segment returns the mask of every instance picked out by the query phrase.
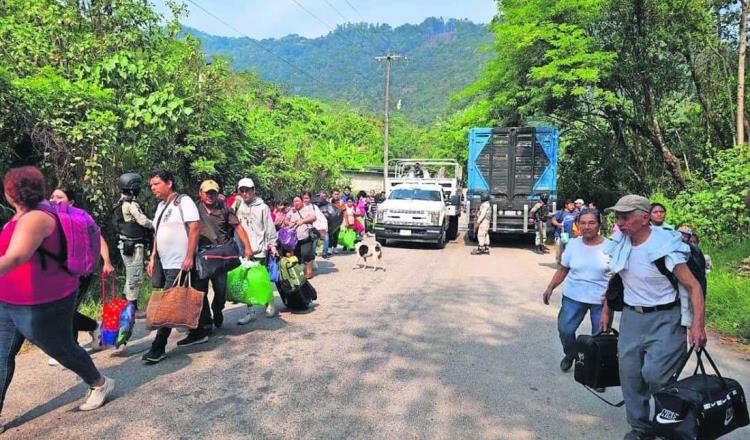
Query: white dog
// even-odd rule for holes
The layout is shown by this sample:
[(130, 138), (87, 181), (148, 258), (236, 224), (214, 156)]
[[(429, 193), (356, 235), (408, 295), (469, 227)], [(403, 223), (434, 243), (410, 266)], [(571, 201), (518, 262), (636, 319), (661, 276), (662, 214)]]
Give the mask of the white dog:
[(355, 247), (356, 253), (359, 257), (353, 269), (361, 268), (366, 269), (368, 266), (368, 258), (373, 258), (377, 261), (373, 267), (376, 272), (379, 268), (386, 272), (383, 260), (382, 246), (377, 241), (366, 238), (357, 243)]

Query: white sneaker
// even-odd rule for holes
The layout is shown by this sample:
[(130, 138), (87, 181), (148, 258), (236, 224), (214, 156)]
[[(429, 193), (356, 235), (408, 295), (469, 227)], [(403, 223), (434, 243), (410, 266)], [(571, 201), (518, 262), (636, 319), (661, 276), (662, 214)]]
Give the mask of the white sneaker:
[(101, 345), (101, 322), (98, 322), (98, 326), (94, 331), (88, 332), (91, 338), (90, 348), (92, 352), (99, 351), (105, 348)]
[(276, 315), (276, 311), (275, 302), (273, 298), (267, 305), (265, 311), (267, 317), (270, 318), (274, 317)]
[(240, 325), (244, 325), (255, 320), (256, 318), (256, 312), (254, 308), (252, 307), (248, 307), (248, 311), (246, 315), (242, 318), (238, 320), (237, 324)]
[(51, 357), (49, 359), (48, 357), (47, 365), (50, 366), (59, 366), (60, 364), (57, 360)]
[(100, 408), (105, 402), (107, 398), (113, 391), (115, 387), (115, 382), (114, 380), (104, 376), (105, 383), (99, 387), (93, 387), (89, 388), (85, 401), (79, 408), (80, 411), (88, 411)]

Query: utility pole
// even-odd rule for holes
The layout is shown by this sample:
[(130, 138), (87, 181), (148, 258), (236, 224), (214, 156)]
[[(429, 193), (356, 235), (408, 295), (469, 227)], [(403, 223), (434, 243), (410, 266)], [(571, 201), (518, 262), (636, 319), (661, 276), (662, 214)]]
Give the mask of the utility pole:
[(381, 61), (385, 61), (386, 65), (385, 92), (384, 117), (384, 163), (383, 167), (384, 179), (384, 186), (388, 176), (388, 159), (389, 137), (389, 116), (390, 94), (390, 77), (392, 61), (400, 59), (405, 57), (401, 55), (393, 54), (386, 54), (388, 55), (375, 57), (376, 60)]

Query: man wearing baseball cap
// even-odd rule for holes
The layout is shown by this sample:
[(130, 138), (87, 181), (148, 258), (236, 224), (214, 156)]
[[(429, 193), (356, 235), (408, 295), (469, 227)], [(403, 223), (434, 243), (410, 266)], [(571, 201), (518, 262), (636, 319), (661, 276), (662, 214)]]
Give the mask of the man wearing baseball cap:
[[(686, 265), (690, 250), (677, 233), (650, 226), (651, 201), (639, 195), (626, 195), (605, 212), (615, 212), (619, 232), (612, 237), (604, 252), (610, 256), (609, 269), (621, 276), (624, 287), (624, 305), (621, 319), (618, 345), (619, 371), (627, 418), (632, 430), (624, 436), (624, 440), (654, 439), (654, 431), (651, 423), (649, 401), (653, 393), (668, 384), (686, 350), (686, 339), (696, 348), (706, 346), (706, 337), (704, 315), (704, 299), (701, 286)], [(679, 282), (679, 288), (675, 289), (668, 278), (661, 273), (654, 262), (664, 257), (666, 269), (672, 272)], [(606, 301), (600, 323), (602, 328), (609, 327), (609, 309)]]
[[(260, 197), (256, 195), (254, 182), (249, 178), (243, 178), (238, 182), (237, 187), (240, 199), (233, 204), (233, 208), (240, 223), (247, 235), (253, 251), (252, 258), (261, 264), (265, 264), (268, 253), (276, 254), (275, 244), (277, 240), (277, 232), (269, 208)], [(247, 314), (238, 320), (239, 325), (247, 324), (255, 319), (255, 308), (249, 305)], [(276, 313), (273, 299), (266, 307), (266, 315), (271, 318)]]
[[(205, 180), (200, 184), (199, 193), (200, 201), (197, 206), (202, 221), (200, 226), (198, 248), (221, 245), (233, 242), (235, 235), (243, 247), (243, 255), (247, 258), (252, 257), (252, 249), (247, 235), (233, 211), (227, 207), (225, 202), (219, 199), (220, 186), (213, 180)], [(194, 287), (207, 293), (209, 280), (213, 288), (214, 295), (210, 307), (204, 295), (204, 313), (209, 315), (213, 314), (211, 322), (215, 328), (222, 328), (224, 321), (223, 312), (226, 300), (227, 273), (219, 273), (209, 278), (193, 280)], [(212, 329), (210, 327), (190, 332), (187, 339), (183, 345), (190, 345), (206, 341)]]

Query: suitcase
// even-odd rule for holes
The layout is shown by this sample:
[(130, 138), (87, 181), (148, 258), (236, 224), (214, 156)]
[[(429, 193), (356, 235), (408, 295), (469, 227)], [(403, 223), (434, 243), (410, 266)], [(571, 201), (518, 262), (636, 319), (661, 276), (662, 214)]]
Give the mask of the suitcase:
[[(697, 364), (693, 375), (676, 381), (693, 351), (692, 347), (686, 354), (680, 367), (672, 378), (674, 382), (654, 394), (655, 409), (654, 424), (656, 433), (668, 439), (679, 440), (710, 440), (718, 438), (750, 423), (745, 395), (741, 385), (735, 380), (722, 377), (706, 349), (696, 350)], [(702, 358), (704, 354), (716, 374), (712, 375), (706, 374)]]
[(317, 292), (308, 280), (297, 288), (293, 288), (288, 281), (282, 280), (277, 283), (277, 287), (282, 301), (287, 308), (295, 310), (307, 310), (311, 302), (312, 301), (317, 299)]
[(592, 336), (586, 335), (578, 335), (576, 342), (576, 355), (574, 377), (576, 381), (590, 388), (602, 388), (620, 386), (618, 359), (617, 353), (618, 333), (614, 328), (606, 332), (600, 332)]

